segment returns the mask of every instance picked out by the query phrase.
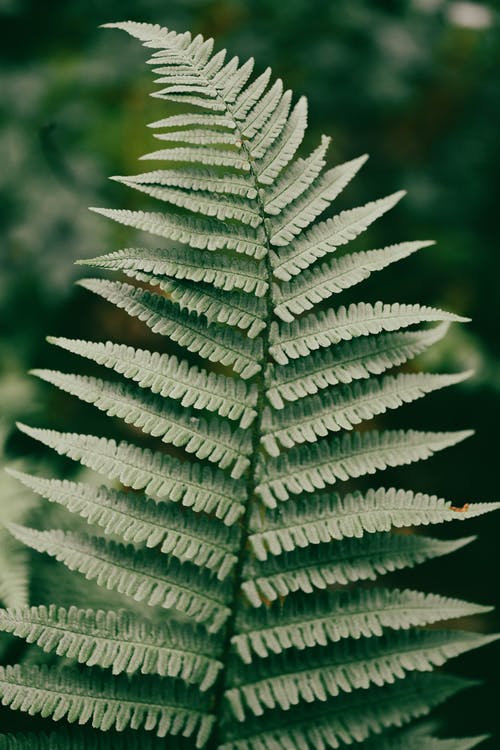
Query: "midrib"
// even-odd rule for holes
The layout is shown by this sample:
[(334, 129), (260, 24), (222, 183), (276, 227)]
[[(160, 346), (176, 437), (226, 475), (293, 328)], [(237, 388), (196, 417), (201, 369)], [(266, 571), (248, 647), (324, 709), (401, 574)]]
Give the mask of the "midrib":
[[(264, 206), (260, 193), (260, 188), (253, 162), (230, 103), (226, 102), (218, 91), (217, 97), (224, 106), (225, 113), (229, 115), (235, 124), (235, 140), (239, 141), (250, 165), (249, 171), (256, 193), (255, 201), (261, 218), (266, 250), (264, 261), (268, 286), (265, 296), (265, 327), (259, 337), (262, 341), (262, 351), (261, 368), (255, 377), (258, 394), (256, 409), (257, 415), (253, 424), (251, 446), (251, 462), (248, 470), (247, 493), (245, 511), (241, 520), (241, 534), (235, 569), (231, 613), (226, 624), (224, 644), (219, 658), (224, 666), (221, 672), (221, 682), (215, 699), (214, 714), (216, 718), (215, 727), (209, 746), (216, 748), (221, 744), (223, 736), (221, 728), (225, 691), (230, 687), (228, 677), (232, 637), (235, 633), (235, 628), (241, 592), (242, 575), (244, 567), (253, 501), (258, 500), (255, 491), (257, 484), (255, 477), (262, 433), (262, 424), (266, 391), (269, 387), (270, 367), (270, 326), (274, 309), (272, 293), (272, 282), (273, 276), (270, 258), (271, 243), (266, 221)], [(206, 84), (210, 85), (210, 80), (206, 78), (192, 61), (188, 59), (186, 61)]]

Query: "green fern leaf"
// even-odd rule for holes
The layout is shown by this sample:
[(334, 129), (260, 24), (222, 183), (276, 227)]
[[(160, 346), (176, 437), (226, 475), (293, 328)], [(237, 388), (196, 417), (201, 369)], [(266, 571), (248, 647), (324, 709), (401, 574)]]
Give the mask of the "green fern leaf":
[(133, 546), (126, 547), (103, 539), (59, 531), (39, 531), (10, 523), (9, 528), (15, 537), (39, 552), (47, 553), (66, 565), (71, 570), (76, 570), (90, 580), (95, 580), (100, 586), (126, 594), (138, 601), (144, 601), (151, 607), (158, 606), (168, 609), (174, 609), (191, 617), (198, 623), (205, 623), (210, 632), (216, 632), (227, 618), (230, 612), (226, 605), (228, 598), (228, 587), (188, 562), (181, 563), (171, 557), (168, 562), (151, 550), (142, 550), (139, 554)]
[(379, 488), (378, 490), (370, 489), (366, 493), (356, 492), (341, 496), (337, 494), (315, 494), (291, 500), (275, 509), (267, 509), (264, 514), (254, 511), (251, 519), (249, 541), (258, 560), (265, 560), (269, 554), (275, 555), (316, 544), (355, 537), (360, 538), (367, 533), (390, 531), (392, 527), (400, 528), (441, 523), (448, 521), (466, 520), (500, 508), (500, 503), (476, 503), (458, 508), (441, 498), (411, 491)]
[(60, 656), (76, 660), (83, 665), (110, 668), (113, 674), (130, 673), (153, 674), (181, 679), (190, 684), (197, 684), (203, 692), (213, 685), (223, 664), (212, 657), (218, 644), (204, 632), (185, 624), (169, 623), (154, 625), (145, 620), (124, 611), (109, 611), (58, 607), (51, 605), (0, 610), (0, 625), (3, 630), (38, 645), (46, 652), (54, 651)]
[(285, 246), (311, 224), (330, 204), (354, 176), (367, 159), (365, 155), (327, 171), (317, 182), (298, 199), (295, 199), (279, 217), (268, 222), (270, 241), (273, 246)]
[(274, 322), (271, 328), (271, 343), (270, 352), (278, 364), (286, 365), (290, 359), (295, 359), (306, 356), (318, 348), (330, 346), (344, 340), (350, 340), (358, 336), (365, 336), (386, 331), (392, 331), (424, 322), (449, 321), (465, 321), (465, 319), (450, 313), (428, 307), (423, 307), (418, 305), (388, 304), (377, 302), (374, 306), (363, 303), (350, 305), (348, 309), (343, 306), (336, 311), (321, 312), (317, 315), (311, 314), (290, 324)]
[(428, 241), (400, 243), (378, 250), (348, 254), (324, 263), (318, 268), (309, 269), (289, 281), (274, 286), (274, 297), (276, 302), (275, 313), (282, 321), (291, 322), (295, 317), (335, 294), (351, 287), (368, 278), (372, 272), (381, 270), (392, 263), (400, 260), (421, 249), (434, 244)]
[[(188, 190), (141, 183), (136, 180), (123, 177), (115, 176), (113, 179), (157, 199), (187, 210), (220, 220), (234, 219), (254, 228), (258, 227), (263, 221), (257, 210), (249, 207), (246, 201), (225, 194), (213, 196), (208, 192), (204, 193), (197, 191), (194, 197)], [(174, 139), (174, 136), (181, 141), (190, 137), (194, 141), (195, 137), (201, 142), (210, 138), (215, 142), (220, 141), (224, 138), (234, 140), (234, 135), (225, 135), (216, 130), (210, 135), (206, 135), (207, 130), (200, 130), (196, 136), (194, 131), (179, 131), (155, 137), (165, 139)]]
[(288, 652), (282, 656), (272, 657), (263, 662), (255, 661), (249, 674), (236, 680), (236, 686), (227, 691), (225, 695), (237, 720), (243, 721), (249, 712), (258, 717), (268, 710), (280, 707), (284, 712), (301, 702), (325, 701), (342, 693), (390, 684), (402, 679), (411, 671), (429, 671), (435, 666), (442, 666), (447, 660), (498, 638), (498, 636), (484, 636), (463, 632), (413, 630), (409, 632), (389, 633), (382, 637), (359, 641), (344, 641), (340, 644), (308, 650), (304, 653)]
[(147, 548), (158, 547), (161, 552), (172, 555), (181, 561), (188, 560), (194, 564), (217, 572), (218, 577), (222, 580), (230, 573), (237, 559), (234, 553), (237, 545), (237, 535), (235, 527), (227, 527), (219, 521), (181, 510), (175, 503), (156, 503), (146, 496), (136, 493), (116, 491), (104, 486), (97, 488), (81, 483), (41, 478), (10, 470), (11, 474), (25, 485), (51, 502), (55, 502), (86, 519), (89, 524), (99, 525), (106, 533), (135, 544), (145, 544)]
[(371, 202), (361, 207), (342, 212), (338, 215), (315, 226), (302, 238), (279, 253), (272, 252), (270, 257), (273, 265), (273, 273), (275, 277), (286, 281), (309, 267), (314, 261), (334, 251), (340, 246), (344, 245), (367, 229), (369, 225), (389, 210), (406, 194), (403, 190), (379, 200)]
[(196, 747), (203, 747), (213, 722), (213, 717), (209, 714), (203, 701), (194, 690), (185, 688), (182, 683), (178, 684), (149, 677), (133, 680), (123, 677), (112, 677), (99, 673), (85, 673), (75, 670), (15, 666), (0, 667), (0, 688), (3, 703), (15, 710), (22, 708), (32, 714), (50, 716), (57, 721), (65, 717), (69, 723), (90, 724), (95, 728), (105, 730), (114, 727), (120, 731), (128, 727), (136, 729), (141, 727), (162, 737), (168, 733), (196, 738)]
[(446, 541), (415, 535), (409, 536), (389, 533), (371, 534), (367, 539), (348, 539), (337, 544), (313, 546), (270, 558), (266, 562), (249, 561), (243, 573), (242, 589), (252, 606), (259, 607), (265, 602), (269, 602), (297, 591), (312, 593), (317, 589), (321, 590), (333, 585), (345, 585), (356, 581), (375, 580), (377, 576), (417, 564), (433, 558), (453, 552), (473, 541), (475, 537)]
[(217, 288), (227, 291), (238, 289), (250, 293), (254, 292), (257, 297), (263, 296), (270, 285), (265, 281), (264, 265), (236, 257), (219, 256), (204, 258), (203, 267), (199, 263), (199, 252), (185, 248), (173, 248), (168, 251), (162, 250), (147, 250), (130, 248), (118, 251), (80, 263), (110, 270), (122, 270), (131, 275), (140, 272), (145, 272), (198, 282), (210, 283)]
[(231, 420), (240, 420), (241, 429), (248, 428), (256, 417), (255, 409), (257, 394), (255, 387), (239, 380), (189, 365), (186, 361), (178, 360), (175, 356), (156, 353), (110, 342), (101, 343), (56, 337), (47, 337), (49, 342), (113, 370), (136, 382), (143, 388), (147, 388), (163, 397), (179, 401), (180, 406), (217, 413)]
[(177, 447), (183, 447), (187, 453), (194, 453), (197, 457), (215, 463), (223, 468), (233, 467), (231, 476), (238, 478), (243, 474), (250, 462), (248, 455), (252, 449), (248, 433), (242, 430), (231, 429), (226, 422), (212, 416), (209, 421), (195, 416), (190, 412), (157, 396), (138, 393), (135, 387), (125, 384), (108, 382), (97, 378), (62, 373), (57, 371), (35, 370), (31, 373), (84, 401), (94, 405), (111, 416), (117, 416), (148, 434), (161, 438), (163, 442), (172, 444)]
[(344, 434), (341, 438), (293, 448), (286, 453), (266, 461), (260, 460), (258, 475), (260, 479), (256, 492), (268, 508), (275, 508), (278, 501), (286, 500), (293, 494), (314, 491), (347, 479), (374, 473), (378, 470), (426, 459), (438, 451), (462, 441), (471, 435), (471, 430), (445, 433), (427, 433), (410, 430)]
[(264, 208), (266, 214), (273, 216), (280, 214), (290, 203), (298, 198), (312, 185), (326, 163), (325, 158), (326, 152), (331, 140), (323, 135), (320, 144), (307, 159), (298, 158), (286, 169), (269, 192)]
[(259, 721), (254, 720), (236, 727), (232, 733), (234, 738), (221, 747), (225, 750), (256, 750), (263, 747), (297, 750), (303, 747), (339, 747), (341, 743), (350, 744), (362, 742), (374, 733), (378, 734), (391, 727), (403, 725), (413, 719), (427, 715), (433, 707), (457, 692), (475, 684), (469, 681), (442, 675), (411, 675), (401, 684), (367, 691), (357, 691), (352, 695), (339, 696), (335, 699), (310, 705), (306, 712), (284, 712), (277, 710), (268, 713)]
[(272, 368), (272, 383), (266, 393), (267, 398), (275, 409), (283, 409), (285, 401), (294, 401), (333, 385), (350, 383), (354, 380), (368, 378), (372, 375), (378, 375), (390, 368), (404, 363), (411, 358), (422, 352), (444, 336), (448, 328), (448, 323), (443, 323), (429, 330), (389, 333), (383, 333), (376, 337), (361, 337), (340, 343), (328, 349), (312, 352), (307, 358), (290, 361), (286, 366)]
[(168, 499), (199, 511), (213, 513), (230, 525), (242, 514), (243, 506), (231, 496), (241, 490), (240, 484), (231, 481), (221, 472), (214, 473), (210, 468), (197, 463), (182, 463), (172, 457), (159, 453), (154, 453), (125, 442), (117, 443), (113, 440), (87, 435), (81, 435), (31, 428), (24, 425), (18, 425), (22, 431), (57, 451), (113, 479), (117, 479), (125, 485), (135, 489), (143, 489), (149, 495), (158, 499)]
[[(483, 739), (438, 740), (434, 724), (411, 725), (450, 695), (472, 683), (443, 675), (420, 674), (471, 648), (488, 643), (492, 637), (427, 628), (437, 622), (487, 612), (487, 607), (418, 591), (372, 587), (377, 577), (457, 550), (473, 538), (446, 541), (411, 533), (412, 527), (475, 517), (500, 507), (500, 503), (457, 504), (421, 492), (370, 487), (354, 479), (423, 459), (467, 437), (470, 431), (440, 432), (365, 429), (374, 417), (462, 379), (463, 375), (433, 375), (417, 372), (380, 375), (411, 360), (443, 337), (450, 323), (467, 318), (419, 304), (355, 303), (328, 309), (331, 297), (431, 243), (404, 242), (377, 250), (336, 253), (397, 204), (402, 192), (340, 212), (334, 201), (365, 161), (364, 156), (327, 169), (328, 137), (305, 156), (300, 153), (307, 125), (307, 103), (271, 77), (270, 68), (254, 77), (254, 62), (214, 51), (214, 41), (148, 24), (128, 22), (108, 25), (137, 37), (149, 51), (158, 100), (168, 100), (170, 113), (150, 125), (159, 148), (143, 156), (155, 169), (113, 179), (144, 194), (161, 212), (97, 208), (96, 213), (165, 240), (165, 247), (120, 249), (82, 263), (123, 274), (132, 282), (91, 279), (79, 283), (164, 337), (155, 353), (118, 343), (52, 338), (51, 343), (116, 373), (117, 381), (40, 369), (38, 376), (147, 434), (151, 448), (84, 434), (20, 426), (27, 435), (106, 478), (102, 487), (88, 471), (76, 482), (12, 472), (22, 483), (58, 507), (32, 517), (37, 528), (12, 525), (12, 536), (39, 554), (33, 580), (37, 607), (22, 598), (0, 612), (0, 629), (33, 645), (23, 656), (24, 665), (0, 669), (0, 695), (4, 705), (35, 715), (94, 727), (0, 735), (0, 749), (67, 750), (159, 750), (159, 738), (168, 735), (172, 750), (323, 750), (351, 746), (371, 750), (468, 750)], [(47, 528), (49, 516), (64, 525), (69, 511), (68, 531)], [(348, 495), (322, 491), (349, 480)], [(85, 522), (100, 529), (103, 537), (84, 535)], [(163, 353), (172, 341), (185, 354)]]
[(249, 664), (255, 655), (262, 658), (291, 649), (303, 650), (316, 646), (323, 646), (348, 638), (356, 639), (380, 636), (388, 629), (397, 630), (426, 625), (442, 620), (461, 618), (470, 615), (490, 611), (491, 608), (436, 595), (427, 595), (417, 591), (390, 589), (361, 589), (333, 592), (329, 591), (319, 592), (313, 597), (299, 594), (288, 598), (278, 607), (253, 609), (248, 608), (240, 612), (236, 625), (237, 634), (233, 636), (232, 642), (242, 660)]
[(247, 338), (233, 329), (215, 324), (206, 325), (196, 314), (185, 313), (175, 304), (163, 297), (128, 284), (100, 279), (90, 279), (78, 282), (81, 286), (101, 296), (108, 301), (123, 309), (130, 315), (138, 318), (143, 321), (156, 333), (168, 336), (181, 346), (212, 362), (216, 361), (231, 367), (245, 379), (252, 377), (261, 369), (259, 358), (261, 351), (261, 340), (254, 340), (247, 344)]
[(350, 430), (356, 425), (386, 411), (415, 400), (435, 390), (460, 382), (469, 377), (472, 373), (466, 372), (454, 375), (406, 374), (388, 377), (380, 381), (372, 380), (347, 386), (337, 394), (337, 389), (292, 404), (277, 413), (268, 407), (263, 412), (262, 424), (263, 434), (261, 441), (270, 455), (277, 456), (283, 448), (289, 448), (305, 442), (316, 442), (319, 437), (325, 437), (328, 433), (343, 430)]
[(260, 298), (236, 291), (230, 292), (221, 291), (208, 285), (204, 285), (164, 278), (138, 272), (129, 272), (135, 279), (158, 287), (183, 309), (205, 316), (209, 323), (214, 322), (224, 323), (247, 331), (247, 337), (254, 338), (267, 326), (264, 319), (266, 315), (265, 302)]

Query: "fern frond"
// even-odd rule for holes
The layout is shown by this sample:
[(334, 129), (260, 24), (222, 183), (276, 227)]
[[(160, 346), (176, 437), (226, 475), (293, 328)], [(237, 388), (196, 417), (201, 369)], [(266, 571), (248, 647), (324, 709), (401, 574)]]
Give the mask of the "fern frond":
[(196, 416), (173, 402), (169, 402), (158, 396), (141, 393), (134, 385), (108, 382), (94, 377), (76, 375), (46, 370), (33, 370), (32, 374), (93, 405), (110, 416), (116, 416), (138, 428), (147, 434), (161, 438), (163, 442), (179, 447), (183, 447), (186, 452), (216, 464), (222, 468), (232, 468), (231, 476), (238, 479), (250, 464), (248, 456), (251, 451), (251, 441), (248, 433), (238, 428), (232, 430), (227, 423), (218, 417), (213, 416), (207, 420)]
[(210, 633), (220, 629), (230, 613), (227, 605), (230, 586), (188, 562), (181, 563), (173, 557), (167, 560), (152, 550), (138, 550), (131, 545), (125, 546), (99, 538), (59, 531), (40, 531), (12, 524), (9, 527), (14, 536), (28, 546), (40, 552), (46, 553), (63, 563), (71, 570), (76, 570), (90, 580), (94, 580), (98, 585), (127, 595), (138, 601), (143, 601), (151, 607), (157, 606), (178, 611), (193, 618), (195, 622), (205, 624)]
[(297, 199), (312, 185), (326, 163), (325, 157), (330, 141), (326, 136), (322, 136), (320, 144), (307, 159), (298, 158), (285, 170), (275, 184), (268, 192), (264, 209), (265, 213), (272, 216), (278, 215), (293, 201)]
[(238, 289), (260, 297), (265, 294), (269, 286), (265, 278), (263, 265), (239, 257), (215, 256), (204, 257), (202, 267), (199, 263), (199, 253), (188, 248), (174, 248), (167, 250), (158, 249), (152, 250), (129, 248), (85, 261), (80, 261), (81, 264), (114, 270), (123, 270), (127, 273), (145, 272), (198, 282), (210, 283), (217, 288), (227, 291)]
[(210, 372), (190, 364), (171, 355), (157, 353), (110, 342), (94, 342), (58, 337), (47, 337), (48, 342), (113, 370), (136, 382), (143, 388), (147, 388), (163, 397), (179, 401), (180, 406), (217, 413), (231, 420), (239, 420), (241, 429), (249, 427), (257, 415), (255, 409), (257, 394), (255, 386), (214, 372)]
[(47, 479), (9, 470), (12, 476), (43, 497), (62, 506), (86, 519), (89, 524), (98, 524), (109, 535), (118, 536), (126, 542), (144, 545), (149, 548), (158, 547), (163, 553), (172, 555), (181, 561), (188, 560), (194, 564), (217, 572), (218, 577), (222, 580), (230, 573), (237, 559), (234, 553), (238, 539), (235, 526), (229, 527), (214, 519), (182, 510), (174, 503), (156, 503), (146, 496), (129, 492), (120, 492), (104, 486), (97, 488), (90, 485), (62, 480)]
[(127, 272), (136, 279), (152, 286), (157, 286), (183, 309), (205, 316), (208, 322), (219, 322), (246, 330), (248, 338), (254, 338), (267, 327), (265, 320), (267, 312), (264, 300), (260, 298), (237, 291), (227, 292), (205, 285), (154, 276), (138, 272)]
[(417, 675), (408, 675), (404, 683), (365, 691), (360, 691), (310, 705), (306, 712), (272, 710), (259, 720), (253, 720), (232, 728), (229, 742), (223, 745), (223, 750), (256, 750), (273, 747), (277, 750), (299, 750), (303, 748), (338, 747), (343, 743), (348, 745), (366, 740), (372, 735), (394, 726), (401, 726), (416, 718), (427, 715), (431, 709), (457, 692), (475, 684), (471, 681), (445, 675)]
[(249, 541), (258, 560), (266, 560), (268, 554), (277, 555), (299, 548), (353, 537), (360, 538), (367, 533), (390, 531), (392, 527), (400, 528), (442, 523), (447, 521), (466, 520), (500, 508), (500, 503), (481, 503), (467, 504), (460, 508), (454, 507), (452, 503), (436, 496), (393, 488), (369, 489), (366, 493), (356, 492), (345, 495), (319, 493), (297, 498), (289, 501), (275, 509), (267, 509), (264, 514), (254, 511), (250, 520), (250, 530)]
[[(141, 183), (123, 176), (114, 176), (113, 180), (175, 206), (222, 221), (234, 219), (253, 228), (257, 227), (262, 224), (263, 220), (258, 211), (251, 206), (243, 199), (230, 194), (212, 195), (211, 193), (198, 191), (193, 196), (189, 190)], [(199, 130), (198, 140), (208, 139), (207, 130)], [(178, 131), (177, 139), (183, 140), (188, 137), (188, 131)], [(223, 139), (223, 134), (215, 134), (209, 137)], [(160, 138), (167, 139), (167, 135), (163, 134)], [(174, 134), (168, 134), (173, 140)], [(234, 139), (234, 135), (225, 137)], [(194, 140), (194, 135), (189, 136)]]
[(294, 648), (300, 651), (315, 646), (324, 646), (348, 638), (356, 639), (380, 636), (388, 629), (397, 630), (427, 625), (443, 620), (454, 619), (491, 611), (491, 607), (486, 607), (446, 597), (409, 590), (373, 588), (369, 589), (360, 588), (344, 591), (329, 591), (317, 592), (314, 597), (298, 594), (286, 598), (281, 605), (256, 609), (248, 608), (240, 611), (236, 625), (236, 632), (231, 641), (244, 663), (250, 663), (255, 655), (262, 658)]
[(289, 89), (280, 96), (276, 96), (282, 89), (281, 81), (277, 81), (274, 87), (265, 95), (260, 103), (246, 120), (241, 130), (242, 138), (248, 140), (248, 145), (251, 160), (260, 159), (266, 155), (267, 151), (278, 138), (284, 129), (287, 122), (291, 104), (292, 93)]
[(393, 263), (402, 259), (423, 248), (433, 245), (431, 241), (399, 243), (382, 249), (348, 254), (324, 263), (319, 267), (307, 270), (289, 281), (274, 285), (275, 314), (283, 321), (290, 322), (298, 315), (311, 309), (315, 305), (342, 291), (355, 285), (369, 277), (372, 272), (381, 270)]
[(218, 652), (219, 644), (204, 631), (187, 624), (172, 623), (153, 624), (125, 610), (111, 611), (59, 607), (55, 605), (42, 606), (35, 607), (13, 608), (0, 611), (0, 629), (38, 645), (46, 652), (52, 652), (86, 665), (110, 668), (113, 674), (130, 673), (153, 674), (181, 679), (190, 684), (197, 684), (203, 692), (213, 685), (223, 664), (212, 656)]
[(301, 97), (293, 109), (280, 135), (262, 158), (256, 160), (254, 167), (258, 183), (262, 185), (272, 185), (277, 177), (293, 158), (303, 139), (307, 123), (307, 101), (305, 97)]
[(133, 317), (139, 317), (153, 332), (168, 336), (179, 345), (207, 360), (220, 363), (231, 367), (245, 380), (261, 370), (260, 357), (263, 342), (259, 339), (250, 341), (242, 334), (232, 328), (213, 323), (208, 325), (195, 314), (182, 311), (176, 304), (161, 296), (131, 285), (118, 282), (112, 282), (102, 279), (88, 279), (77, 282), (82, 286), (124, 310)]
[(110, 677), (102, 673), (83, 672), (66, 668), (51, 669), (43, 668), (17, 666), (0, 667), (0, 691), (3, 703), (13, 709), (50, 717), (57, 721), (65, 717), (69, 723), (90, 724), (95, 728), (103, 730), (114, 728), (120, 731), (128, 727), (135, 729), (143, 728), (161, 737), (171, 734), (195, 738), (196, 746), (201, 748), (207, 741), (214, 719), (208, 712), (205, 701), (198, 692), (179, 683), (146, 676), (139, 679), (116, 676)]
[(274, 508), (278, 501), (287, 500), (291, 495), (322, 489), (337, 482), (374, 473), (385, 468), (403, 465), (428, 458), (438, 451), (462, 441), (471, 435), (471, 431), (429, 433), (412, 430), (388, 430), (384, 432), (377, 431), (346, 433), (339, 438), (310, 445), (298, 446), (277, 457), (272, 457), (265, 462), (260, 460), (258, 474), (260, 481), (255, 490), (267, 507)]
[(234, 233), (222, 222), (207, 218), (174, 218), (171, 214), (98, 208), (92, 206), (91, 210), (117, 222), (165, 238), (186, 244), (195, 249), (214, 251), (220, 249), (232, 250), (261, 260), (266, 254), (264, 235), (256, 229), (252, 230), (241, 227), (238, 234)]
[[(31, 438), (105, 476), (108, 485), (14, 474), (23, 484), (59, 506), (48, 510), (72, 531), (47, 530), (45, 513), (35, 517), (42, 529), (12, 525), (15, 539), (63, 563), (62, 569), (42, 556), (34, 580), (37, 608), (22, 600), (0, 612), (0, 627), (30, 644), (22, 667), (0, 669), (0, 694), (5, 705), (56, 720), (64, 718), (111, 732), (74, 731), (0, 736), (0, 748), (44, 750), (159, 750), (157, 736), (172, 735), (172, 750), (192, 750), (194, 745), (226, 750), (324, 750), (356, 745), (368, 750), (464, 750), (482, 739), (437, 741), (434, 723), (405, 726), (469, 683), (442, 675), (418, 674), (492, 638), (429, 628), (439, 621), (486, 612), (489, 608), (422, 592), (368, 586), (377, 577), (455, 551), (474, 538), (444, 541), (411, 533), (411, 527), (474, 517), (499, 507), (498, 503), (455, 506), (437, 496), (390, 488), (359, 491), (353, 479), (423, 459), (467, 437), (471, 432), (366, 431), (357, 424), (463, 378), (459, 375), (397, 374), (374, 378), (411, 359), (442, 338), (450, 322), (466, 319), (435, 308), (410, 304), (359, 303), (327, 310), (331, 297), (430, 243), (405, 242), (375, 250), (332, 255), (399, 202), (402, 192), (335, 214), (330, 206), (367, 157), (326, 168), (327, 137), (305, 156), (297, 155), (307, 126), (307, 104), (266, 71), (253, 78), (253, 63), (214, 49), (214, 41), (148, 24), (129, 22), (109, 25), (126, 31), (150, 49), (157, 98), (173, 102), (172, 114), (151, 124), (162, 147), (143, 156), (160, 168), (114, 179), (163, 204), (163, 212), (93, 209), (119, 223), (167, 239), (164, 249), (126, 248), (86, 261), (97, 268), (124, 273), (132, 282), (89, 279), (80, 284), (175, 343), (186, 354), (154, 353), (116, 343), (55, 338), (51, 342), (125, 377), (116, 382), (44, 369), (37, 375), (143, 431), (160, 450), (85, 434), (21, 427)], [(339, 481), (349, 481), (349, 495), (322, 492)], [(104, 537), (84, 535), (85, 522), (101, 529)], [(54, 669), (29, 667), (36, 660), (55, 665)]]
[(298, 198), (288, 205), (286, 210), (281, 213), (278, 218), (272, 219), (268, 222), (269, 226), (270, 242), (275, 247), (285, 246), (308, 227), (329, 205), (355, 175), (366, 161), (367, 155), (358, 158), (328, 170), (316, 183)]
[(267, 710), (278, 708), (287, 711), (301, 702), (312, 703), (316, 701), (324, 701), (341, 693), (394, 683), (413, 671), (431, 671), (433, 667), (443, 665), (447, 660), (496, 640), (499, 636), (487, 636), (457, 631), (413, 630), (408, 632), (390, 633), (379, 638), (364, 639), (360, 641), (345, 640), (341, 643), (312, 649), (302, 652), (289, 651), (281, 656), (272, 656), (264, 661), (256, 660), (245, 674), (236, 678), (235, 685), (225, 695), (236, 718), (242, 722), (249, 712), (259, 717)]
[(263, 434), (261, 442), (270, 455), (278, 456), (282, 448), (289, 448), (305, 442), (316, 442), (319, 437), (325, 437), (330, 432), (337, 432), (341, 430), (351, 430), (356, 424), (422, 397), (436, 390), (462, 381), (471, 376), (470, 372), (451, 375), (407, 374), (387, 377), (380, 381), (372, 379), (346, 387), (338, 393), (332, 390), (289, 405), (279, 412), (265, 408), (262, 421)]
[(333, 385), (350, 383), (354, 380), (368, 378), (372, 375), (377, 375), (397, 365), (402, 364), (425, 350), (444, 336), (449, 324), (445, 322), (431, 329), (390, 333), (383, 333), (377, 336), (361, 337), (339, 343), (335, 347), (311, 352), (308, 357), (290, 361), (286, 366), (272, 367), (271, 385), (265, 394), (275, 408), (282, 409), (285, 401), (294, 401)]
[(248, 177), (234, 174), (227, 174), (222, 182), (220, 178), (220, 173), (207, 167), (197, 169), (192, 167), (183, 169), (154, 170), (147, 172), (124, 176), (115, 176), (111, 178), (120, 181), (126, 181), (127, 185), (133, 187), (141, 185), (148, 185), (167, 188), (176, 188), (193, 191), (220, 195), (231, 195), (254, 199), (257, 194), (254, 184)]
[(19, 424), (21, 431), (55, 450), (112, 479), (116, 479), (132, 489), (143, 489), (146, 494), (161, 500), (166, 499), (177, 502), (198, 512), (213, 513), (229, 525), (233, 524), (245, 509), (237, 498), (243, 496), (243, 485), (227, 477), (224, 473), (198, 463), (181, 462), (171, 456), (141, 448), (124, 441), (120, 442), (90, 435), (83, 435), (33, 428)]
[(347, 308), (343, 305), (336, 311), (330, 310), (316, 314), (311, 313), (302, 319), (289, 323), (281, 323), (274, 322), (271, 326), (271, 341), (270, 352), (278, 364), (286, 365), (290, 359), (295, 359), (306, 356), (315, 350), (357, 337), (388, 331), (393, 331), (424, 322), (459, 321), (463, 322), (468, 319), (441, 310), (416, 304), (386, 304), (378, 302), (373, 305), (364, 303), (352, 304)]
[(415, 535), (410, 536), (390, 533), (371, 534), (363, 539), (347, 539), (332, 545), (327, 544), (298, 549), (264, 561), (248, 561), (243, 573), (242, 589), (251, 605), (258, 608), (265, 602), (272, 601), (298, 591), (310, 594), (318, 589), (322, 590), (332, 585), (344, 585), (358, 581), (375, 580), (380, 575), (416, 565), (430, 559), (451, 553), (474, 541), (475, 537), (446, 541)]
[(286, 281), (306, 269), (319, 258), (335, 251), (338, 247), (346, 244), (366, 230), (368, 226), (397, 204), (405, 194), (405, 191), (400, 191), (376, 201), (370, 202), (361, 207), (344, 211), (339, 214), (316, 225), (300, 239), (278, 252), (271, 252), (270, 256), (273, 267), (273, 273), (276, 278)]

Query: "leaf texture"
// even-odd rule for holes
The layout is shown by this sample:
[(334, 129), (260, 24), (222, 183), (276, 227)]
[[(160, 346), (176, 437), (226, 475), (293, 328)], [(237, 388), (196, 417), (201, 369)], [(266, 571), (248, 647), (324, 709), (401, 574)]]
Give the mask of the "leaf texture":
[(66, 669), (51, 670), (46, 668), (16, 666), (12, 667), (0, 667), (0, 689), (3, 704), (15, 710), (19, 709), (52, 717), (55, 721), (65, 718), (69, 723), (92, 724), (93, 728), (104, 730), (114, 727), (120, 731), (127, 727), (137, 729), (141, 727), (162, 737), (168, 734), (181, 735), (195, 738), (197, 748), (203, 746), (209, 734), (213, 719), (201, 702), (196, 700), (196, 692), (185, 689), (182, 685), (163, 682), (152, 677), (145, 677), (133, 682), (126, 678), (110, 677), (101, 674), (89, 673)]

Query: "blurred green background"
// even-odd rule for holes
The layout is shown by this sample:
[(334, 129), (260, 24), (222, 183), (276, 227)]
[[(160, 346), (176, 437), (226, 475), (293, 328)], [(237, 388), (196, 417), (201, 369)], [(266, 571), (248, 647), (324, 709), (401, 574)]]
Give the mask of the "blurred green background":
[[(155, 146), (145, 124), (165, 115), (165, 105), (147, 97), (152, 84), (144, 65), (145, 50), (118, 33), (96, 29), (100, 23), (127, 19), (147, 21), (213, 36), (233, 54), (256, 57), (258, 72), (268, 65), (291, 87), (310, 98), (310, 124), (306, 146), (314, 146), (322, 132), (333, 136), (330, 160), (335, 163), (369, 151), (371, 159), (336, 205), (346, 208), (403, 188), (410, 192), (403, 202), (356, 243), (357, 248), (377, 247), (409, 239), (437, 239), (437, 244), (355, 289), (356, 298), (436, 304), (472, 318), (472, 323), (454, 330), (426, 356), (425, 365), (434, 370), (476, 369), (471, 382), (408, 407), (377, 423), (431, 429), (476, 428), (476, 437), (430, 461), (386, 474), (382, 482), (440, 494), (460, 505), (469, 500), (499, 500), (497, 476), (500, 405), (499, 262), (497, 252), (500, 151), (500, 14), (493, 4), (439, 0), (137, 0), (0, 0), (1, 56), (0, 214), (4, 235), (0, 250), (0, 444), (9, 463), (25, 455), (68, 472), (69, 464), (48, 455), (14, 430), (14, 418), (45, 426), (109, 434), (107, 424), (93, 412), (25, 376), (32, 366), (65, 367), (69, 363), (43, 341), (47, 333), (102, 340), (109, 338), (143, 344), (153, 341), (143, 329), (72, 286), (81, 271), (72, 261), (131, 244), (131, 234), (86, 211), (86, 206), (143, 207), (142, 198), (107, 180), (107, 175), (141, 172), (137, 157)], [(398, 578), (398, 582), (482, 602), (500, 604), (499, 516), (439, 530), (442, 535), (479, 534), (481, 539), (461, 553)], [(500, 735), (499, 649), (491, 647), (453, 662), (453, 671), (486, 679), (486, 686), (455, 699), (443, 713), (457, 734), (496, 730), (497, 738), (483, 747), (497, 748)], [(3, 476), (0, 491), (18, 511), (30, 502)], [(473, 623), (483, 631), (500, 630), (499, 612)]]

